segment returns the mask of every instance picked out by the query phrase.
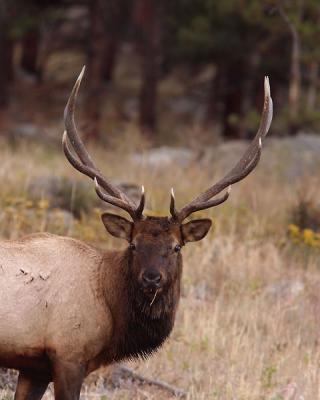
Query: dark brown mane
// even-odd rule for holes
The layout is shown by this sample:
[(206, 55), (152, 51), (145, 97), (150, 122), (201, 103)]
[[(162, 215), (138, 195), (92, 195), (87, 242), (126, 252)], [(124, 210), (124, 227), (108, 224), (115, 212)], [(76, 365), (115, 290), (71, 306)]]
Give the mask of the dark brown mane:
[[(139, 292), (130, 273), (132, 259), (128, 253), (128, 265), (127, 284), (124, 286), (128, 289), (127, 294), (126, 310), (127, 314), (126, 322), (120, 335), (121, 339), (116, 346), (116, 352), (115, 361), (123, 359), (140, 357), (145, 358), (150, 355), (162, 345), (173, 329), (175, 317), (180, 295), (180, 287), (182, 268), (182, 258), (180, 254), (178, 264), (179, 276), (174, 285), (169, 288), (151, 307), (149, 302)], [(161, 223), (167, 224), (162, 218)], [(159, 218), (152, 218), (158, 222)]]

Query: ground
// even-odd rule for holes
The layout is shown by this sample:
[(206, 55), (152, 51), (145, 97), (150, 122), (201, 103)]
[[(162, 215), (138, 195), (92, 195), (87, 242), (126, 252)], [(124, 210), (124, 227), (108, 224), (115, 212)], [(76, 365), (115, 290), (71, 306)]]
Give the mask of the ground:
[[(292, 226), (302, 200), (308, 201), (317, 210), (319, 194), (319, 164), (318, 151), (320, 140), (317, 136), (301, 135), (291, 139), (266, 138), (260, 166), (246, 180), (234, 186), (230, 198), (226, 204), (198, 214), (214, 219), (214, 228), (202, 242), (187, 245), (183, 252), (185, 264), (182, 284), (183, 290), (175, 327), (170, 338), (158, 353), (146, 361), (139, 360), (130, 364), (130, 368), (151, 379), (159, 379), (186, 392), (186, 399), (244, 399), (248, 400), (315, 399), (319, 396), (319, 370), (320, 354), (319, 341), (320, 283), (318, 242), (309, 240), (310, 235), (317, 235), (315, 230), (301, 230), (301, 236), (292, 234)], [(104, 204), (95, 202), (94, 189), (88, 178), (79, 176), (64, 159), (59, 148), (34, 142), (13, 144), (3, 139), (1, 143), (0, 236), (13, 239), (29, 232), (46, 231), (73, 236), (105, 248), (124, 246), (121, 241), (111, 238), (105, 231), (99, 217)], [(173, 162), (165, 165), (140, 163), (130, 152), (119, 149), (108, 150), (91, 146), (91, 152), (106, 175), (122, 182), (133, 182), (145, 185), (147, 196), (147, 213), (168, 215), (170, 187), (174, 186), (179, 206), (206, 188), (225, 172), (240, 155), (247, 144), (240, 142), (233, 142), (219, 146), (209, 145), (199, 159), (197, 152), (187, 165), (181, 165), (174, 157)], [(83, 399), (170, 399), (171, 393), (120, 375), (113, 382), (107, 379), (109, 372), (102, 370), (89, 377), (83, 391)], [(30, 188), (47, 176), (63, 177), (74, 186), (73, 194), (66, 191), (66, 203), (72, 200), (77, 188), (86, 182), (87, 188), (78, 199), (77, 208), (85, 203), (89, 210), (80, 212), (81, 218), (75, 218), (71, 212), (52, 207), (46, 196), (48, 189), (39, 197)], [(10, 392), (3, 384), (3, 393), (10, 399)], [(48, 390), (47, 397), (52, 399), (52, 392)]]

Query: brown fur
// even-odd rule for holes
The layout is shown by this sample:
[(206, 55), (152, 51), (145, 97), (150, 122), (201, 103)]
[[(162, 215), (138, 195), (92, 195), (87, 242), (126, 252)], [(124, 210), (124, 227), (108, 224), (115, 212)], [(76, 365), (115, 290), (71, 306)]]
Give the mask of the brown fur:
[[(74, 239), (47, 234), (35, 234), (16, 241), (4, 241), (0, 243), (0, 365), (20, 370), (20, 375), (15, 399), (21, 400), (41, 398), (49, 382), (54, 380), (56, 400), (78, 399), (82, 381), (87, 374), (103, 365), (128, 358), (146, 357), (160, 347), (172, 330), (180, 294), (180, 285), (182, 270), (182, 256), (175, 246), (182, 245), (189, 240), (199, 240), (191, 237), (184, 237), (181, 225), (166, 218), (147, 218), (134, 223), (117, 216), (106, 214), (102, 218), (106, 226), (115, 236), (126, 238), (130, 243), (127, 249), (120, 251), (102, 251)], [(160, 284), (143, 280), (145, 276), (162, 275)], [(209, 220), (204, 220), (206, 234), (210, 226)], [(151, 305), (156, 289), (158, 294)]]

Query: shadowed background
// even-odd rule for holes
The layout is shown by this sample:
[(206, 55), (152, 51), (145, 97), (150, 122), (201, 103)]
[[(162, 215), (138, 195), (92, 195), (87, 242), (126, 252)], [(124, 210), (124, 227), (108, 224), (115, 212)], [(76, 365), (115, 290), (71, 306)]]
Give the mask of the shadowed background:
[[(73, 170), (63, 157), (61, 147), (63, 109), (76, 77), (85, 63), (87, 68), (79, 96), (77, 114), (78, 127), (94, 158), (104, 173), (134, 197), (140, 193), (139, 185), (144, 184), (147, 192), (147, 213), (158, 215), (169, 214), (169, 190), (174, 186), (178, 205), (182, 205), (220, 178), (239, 158), (257, 129), (263, 100), (263, 76), (269, 75), (275, 113), (270, 133), (264, 142), (262, 160), (256, 171), (233, 189), (230, 200), (218, 208), (198, 213), (214, 219), (214, 228), (204, 241), (184, 249), (185, 266), (182, 297), (175, 328), (170, 339), (158, 353), (147, 361), (132, 362), (130, 366), (151, 379), (158, 378), (184, 390), (188, 399), (261, 399), (276, 400), (315, 399), (319, 397), (320, 227), (319, 183), (320, 125), (319, 68), (320, 6), (318, 0), (174, 0), (114, 0), (44, 1), (0, 0), (0, 178), (0, 235), (4, 238), (15, 238), (32, 232), (43, 231), (72, 236), (104, 248), (125, 245), (107, 236), (99, 216), (106, 207), (95, 195), (93, 183)], [(169, 399), (171, 394), (111, 370), (101, 370), (89, 377), (83, 392), (83, 399)], [(2, 398), (11, 398), (16, 375), (2, 370), (0, 384)]]

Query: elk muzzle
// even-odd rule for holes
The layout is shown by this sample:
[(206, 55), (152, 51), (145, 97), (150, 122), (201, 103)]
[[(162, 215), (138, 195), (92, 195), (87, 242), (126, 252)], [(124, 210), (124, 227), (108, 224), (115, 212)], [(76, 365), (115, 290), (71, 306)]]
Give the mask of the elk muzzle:
[(159, 270), (153, 268), (151, 269), (147, 269), (142, 272), (140, 279), (140, 283), (143, 289), (143, 290), (153, 292), (154, 290), (158, 290), (161, 289), (163, 282), (163, 276)]

